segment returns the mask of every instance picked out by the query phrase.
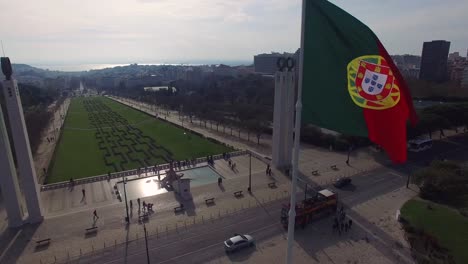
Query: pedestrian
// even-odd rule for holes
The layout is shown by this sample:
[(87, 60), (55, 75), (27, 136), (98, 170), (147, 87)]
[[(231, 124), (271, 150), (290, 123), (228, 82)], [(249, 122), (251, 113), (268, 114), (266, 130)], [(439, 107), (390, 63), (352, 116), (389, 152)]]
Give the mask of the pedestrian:
[(133, 204), (131, 199), (130, 202), (130, 209), (133, 210)]
[(271, 165), (267, 164), (266, 173), (266, 175), (269, 175), (270, 166)]
[(146, 210), (146, 207), (147, 205), (145, 201), (143, 201), (143, 212), (147, 211)]
[(348, 222), (349, 226), (349, 229), (351, 229), (352, 223), (353, 223), (351, 219), (350, 218)]
[(138, 207), (138, 211), (140, 211), (140, 198), (137, 199)]
[(82, 191), (82, 195), (84, 199), (85, 197), (85, 189), (83, 187)]
[(228, 161), (229, 166), (231, 167), (231, 163), (232, 163), (230, 159)]
[(93, 220), (95, 221), (100, 218), (98, 216), (97, 213), (97, 212), (98, 211), (94, 210), (93, 215)]

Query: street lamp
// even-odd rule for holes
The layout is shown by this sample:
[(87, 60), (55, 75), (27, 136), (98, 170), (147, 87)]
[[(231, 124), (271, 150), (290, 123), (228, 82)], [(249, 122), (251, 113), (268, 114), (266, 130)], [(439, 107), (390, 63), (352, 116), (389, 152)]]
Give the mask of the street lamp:
[(252, 155), (250, 151), (249, 152), (249, 184), (248, 191), (250, 194), (251, 190), (251, 159)]
[(122, 174), (123, 186), (124, 192), (124, 196), (126, 208), (126, 221), (128, 225), (129, 222), (129, 213), (127, 200), (126, 189), (126, 180)]

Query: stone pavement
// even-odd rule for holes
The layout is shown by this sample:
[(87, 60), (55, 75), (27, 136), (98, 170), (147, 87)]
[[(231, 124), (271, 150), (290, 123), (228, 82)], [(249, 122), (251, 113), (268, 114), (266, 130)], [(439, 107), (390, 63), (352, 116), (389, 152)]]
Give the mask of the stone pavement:
[[(70, 103), (70, 98), (67, 98), (63, 103), (63, 105), (58, 108), (53, 115), (52, 119), (50, 121), (48, 127), (44, 131), (41, 136), (42, 140), (33, 156), (34, 156), (34, 161), (36, 172), (38, 179), (38, 183), (42, 184), (46, 178), (44, 174), (43, 169), (44, 168), (48, 169), (54, 153), (55, 148), (59, 141), (59, 137), (61, 133), (62, 124), (64, 123), (65, 119)], [(51, 141), (52, 142), (47, 141), (47, 137), (55, 137), (55, 140)], [(50, 109), (55, 107), (55, 103), (48, 108)], [(60, 117), (63, 113), (63, 118)]]
[[(138, 218), (137, 204), (134, 199), (130, 225), (126, 230), (124, 221), (125, 209), (124, 203), (119, 202), (113, 193), (114, 180), (89, 184), (85, 185), (86, 197), (82, 199), (81, 186), (76, 186), (74, 191), (63, 189), (41, 192), (46, 216), (45, 221), (33, 230), (25, 232), (23, 244), (24, 249), (17, 263), (32, 263), (38, 259), (45, 263), (52, 263), (56, 258), (64, 260), (69, 257), (74, 257), (129, 240), (141, 239), (143, 235), (141, 224)], [(175, 214), (173, 208), (179, 205), (180, 200), (171, 192), (141, 199), (147, 202), (153, 203), (155, 213), (150, 215), (146, 226), (150, 234), (162, 233), (179, 228), (184, 228), (192, 224), (207, 221), (212, 218), (221, 217), (246, 208), (257, 206), (263, 203), (287, 197), (289, 188), (288, 180), (284, 177), (276, 175), (266, 176), (265, 171), (266, 165), (258, 159), (252, 158), (252, 196), (247, 194), (249, 157), (247, 155), (232, 158), (237, 165), (237, 169), (234, 173), (224, 160), (216, 161), (215, 166), (216, 171), (224, 177), (222, 188), (215, 183), (192, 188), (193, 201), (183, 201), (186, 208), (185, 213)], [(45, 250), (36, 250), (35, 240), (51, 237), (52, 242)], [(95, 225), (99, 228), (97, 235), (85, 235), (85, 229)], [(215, 204), (211, 206), (205, 205), (205, 199), (215, 197)], [(244, 195), (240, 198), (235, 198), (232, 193), (239, 190), (244, 190)], [(100, 218), (93, 224), (92, 212), (95, 208)], [(267, 184), (274, 181), (278, 184), (276, 189), (269, 188)]]

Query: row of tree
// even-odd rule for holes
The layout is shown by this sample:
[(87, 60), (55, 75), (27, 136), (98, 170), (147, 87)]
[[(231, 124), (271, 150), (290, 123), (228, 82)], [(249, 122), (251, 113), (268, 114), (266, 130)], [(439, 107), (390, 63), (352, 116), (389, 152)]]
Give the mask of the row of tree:
[(418, 185), (420, 189), (420, 195), (422, 198), (436, 202), (457, 206), (466, 206), (468, 190), (468, 169), (460, 164), (452, 161), (441, 161), (437, 160), (432, 162), (430, 166), (419, 170), (412, 175), (412, 182)]
[(174, 111), (178, 111), (180, 115), (188, 118), (189, 122), (194, 122), (195, 117), (205, 126), (214, 125), (219, 132), (222, 127), (223, 131), (230, 130), (237, 133), (246, 132), (250, 141), (250, 136), (255, 136), (258, 144), (262, 134), (271, 132), (273, 109), (274, 79), (255, 75), (239, 77), (221, 76), (212, 75), (206, 77), (199, 82), (190, 82), (183, 80), (174, 81), (168, 86), (174, 89), (164, 89), (156, 91), (146, 91), (142, 88), (127, 88), (123, 86), (106, 90), (107, 93), (125, 97), (151, 104), (155, 104)]
[[(186, 116), (192, 123), (195, 116), (205, 125), (214, 124), (217, 130), (221, 128), (237, 131), (240, 135), (241, 130), (247, 132), (249, 139), (251, 134), (256, 136), (258, 143), (263, 133), (271, 133), (274, 97), (274, 79), (257, 75), (236, 77), (209, 75), (197, 82), (182, 80), (172, 81), (169, 85), (173, 89), (154, 91), (145, 91), (143, 87), (135, 88), (129, 88), (122, 86), (115, 88), (103, 89), (109, 93), (161, 106), (174, 111), (178, 111), (182, 116)], [(418, 112), (419, 121), (416, 127), (408, 126), (409, 139), (422, 134), (428, 134), (432, 136), (432, 132), (447, 129), (452, 129), (467, 125), (468, 121), (468, 103), (447, 103), (424, 108)], [(339, 150), (347, 150), (351, 145), (358, 146), (371, 144), (366, 139), (344, 135), (339, 136), (322, 133), (321, 130), (305, 124), (302, 128), (301, 140), (314, 145), (333, 148)]]
[(468, 127), (468, 103), (445, 103), (441, 104), (432, 106), (421, 109), (418, 113), (419, 121), (415, 127), (408, 126), (408, 134), (410, 138), (412, 138), (424, 134), (428, 134), (431, 138), (433, 132), (437, 131), (441, 131), (441, 135), (445, 129), (452, 129), (457, 130), (461, 127)]
[[(48, 107), (52, 103), (60, 99), (63, 92), (55, 88), (40, 88), (36, 86), (19, 83), (19, 91), (22, 103), (24, 116), (28, 132), (31, 150), (34, 154), (41, 141), (41, 134), (48, 125), (52, 116), (52, 113)], [(8, 117), (6, 114), (6, 107), (3, 93), (0, 93), (0, 100), (8, 132), (10, 128)], [(56, 105), (60, 105), (61, 101), (58, 101)], [(10, 136), (10, 142), (11, 140), (11, 134)]]

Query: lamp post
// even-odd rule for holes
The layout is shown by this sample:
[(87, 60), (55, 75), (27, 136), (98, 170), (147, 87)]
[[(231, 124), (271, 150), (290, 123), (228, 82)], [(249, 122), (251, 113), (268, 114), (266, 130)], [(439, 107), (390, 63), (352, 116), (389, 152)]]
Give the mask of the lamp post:
[(249, 184), (248, 191), (250, 194), (251, 190), (251, 159), (252, 155), (250, 151), (249, 152)]
[(127, 201), (126, 188), (126, 180), (122, 174), (123, 186), (124, 192), (124, 196), (126, 208), (126, 221), (128, 225), (129, 222), (129, 216), (128, 205)]

